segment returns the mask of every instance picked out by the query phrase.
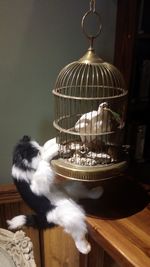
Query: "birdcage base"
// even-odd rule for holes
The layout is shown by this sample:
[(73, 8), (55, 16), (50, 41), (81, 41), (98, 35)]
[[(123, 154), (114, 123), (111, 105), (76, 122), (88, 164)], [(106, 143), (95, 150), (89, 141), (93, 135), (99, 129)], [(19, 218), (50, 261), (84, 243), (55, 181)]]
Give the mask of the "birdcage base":
[(55, 159), (51, 161), (51, 165), (53, 169), (57, 176), (61, 177), (59, 178), (81, 181), (90, 182), (94, 182), (102, 180), (110, 179), (123, 174), (127, 167), (127, 163), (126, 161), (122, 161), (122, 162), (104, 165), (88, 166), (82, 166), (70, 163), (65, 161), (65, 160), (61, 158), (59, 159)]

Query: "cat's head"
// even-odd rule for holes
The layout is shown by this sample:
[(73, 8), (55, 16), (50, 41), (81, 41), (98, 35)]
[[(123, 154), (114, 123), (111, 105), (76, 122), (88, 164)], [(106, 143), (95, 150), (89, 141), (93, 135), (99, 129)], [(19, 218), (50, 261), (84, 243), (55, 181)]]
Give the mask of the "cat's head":
[(31, 139), (30, 137), (25, 135), (16, 145), (13, 152), (13, 165), (25, 171), (26, 170), (36, 170), (40, 160), (41, 160), (41, 152), (42, 148), (41, 147), (36, 141), (32, 140)]

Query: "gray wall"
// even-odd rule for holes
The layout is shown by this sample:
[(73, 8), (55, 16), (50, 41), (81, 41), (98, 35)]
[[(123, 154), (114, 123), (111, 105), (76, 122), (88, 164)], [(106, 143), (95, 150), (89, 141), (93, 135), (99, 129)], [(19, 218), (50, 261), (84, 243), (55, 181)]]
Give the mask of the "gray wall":
[[(0, 183), (7, 183), (11, 182), (10, 172), (11, 168), (11, 158), (12, 150), (14, 145), (22, 135), (28, 134), (42, 144), (47, 140), (54, 136), (54, 130), (52, 125), (53, 117), (53, 101), (51, 91), (54, 85), (58, 72), (67, 64), (81, 57), (87, 49), (87, 43), (81, 31), (80, 24), (82, 16), (89, 7), (89, 0), (0, 0)], [(116, 13), (117, 0), (97, 0), (96, 6), (101, 15), (102, 19), (103, 27), (101, 36), (98, 38), (96, 46), (100, 56), (111, 62), (113, 61)]]

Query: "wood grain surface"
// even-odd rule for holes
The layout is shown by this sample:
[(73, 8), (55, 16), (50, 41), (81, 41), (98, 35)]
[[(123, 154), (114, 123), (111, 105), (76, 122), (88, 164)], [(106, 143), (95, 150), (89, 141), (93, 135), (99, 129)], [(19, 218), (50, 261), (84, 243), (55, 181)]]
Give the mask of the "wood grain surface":
[(88, 216), (87, 220), (89, 228), (89, 235), (122, 267), (126, 266), (143, 267), (150, 267), (150, 217), (149, 198), (146, 192), (139, 186), (133, 182), (129, 180), (125, 180), (120, 183), (117, 183), (109, 187), (105, 192), (103, 197), (98, 201), (90, 202), (90, 205), (85, 206), (90, 216)]
[(79, 267), (79, 254), (76, 248), (75, 247), (74, 243), (70, 236), (64, 232), (62, 228), (58, 227), (54, 228), (43, 231), (43, 246), (42, 244), (43, 252), (43, 266), (46, 267), (73, 267)]

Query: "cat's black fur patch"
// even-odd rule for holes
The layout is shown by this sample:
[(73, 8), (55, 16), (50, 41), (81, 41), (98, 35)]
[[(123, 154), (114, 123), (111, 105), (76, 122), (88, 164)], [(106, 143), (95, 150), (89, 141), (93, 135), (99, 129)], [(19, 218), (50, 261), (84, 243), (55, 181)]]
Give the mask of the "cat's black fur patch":
[(19, 168), (25, 171), (31, 169), (30, 167), (25, 165), (23, 161), (23, 160), (27, 159), (29, 163), (30, 163), (32, 159), (38, 155), (39, 151), (39, 150), (30, 143), (31, 140), (29, 136), (25, 135), (17, 144), (14, 149), (13, 154), (13, 165), (14, 165)]
[(41, 216), (38, 214), (32, 214), (27, 216), (26, 217), (26, 226), (30, 226), (29, 227), (31, 226), (35, 228), (42, 229), (44, 229), (53, 227), (57, 226), (53, 223), (48, 223), (45, 215), (44, 214)]

